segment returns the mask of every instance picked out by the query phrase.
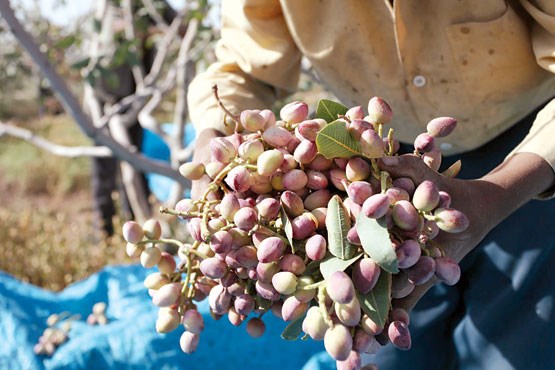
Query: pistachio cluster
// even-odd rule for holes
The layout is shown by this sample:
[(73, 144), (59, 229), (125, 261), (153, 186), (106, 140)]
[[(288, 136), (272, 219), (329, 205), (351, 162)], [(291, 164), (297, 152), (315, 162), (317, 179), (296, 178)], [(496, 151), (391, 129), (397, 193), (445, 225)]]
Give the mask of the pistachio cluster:
[[(339, 369), (361, 369), (360, 353), (374, 353), (388, 341), (404, 351), (410, 348), (409, 316), (406, 311), (391, 306), (392, 299), (408, 296), (417, 285), (426, 283), (434, 276), (446, 284), (455, 284), (461, 275), (459, 265), (447, 256), (435, 239), (441, 232), (458, 233), (468, 228), (468, 220), (464, 214), (452, 208), (450, 196), (429, 180), (416, 184), (408, 177), (393, 178), (377, 166), (377, 158), (396, 155), (400, 147), (391, 130), (384, 136), (384, 128), (392, 118), (392, 111), (385, 101), (376, 97), (369, 100), (367, 115), (360, 105), (349, 109), (333, 102), (321, 100), (314, 119), (309, 118), (308, 104), (298, 101), (285, 105), (279, 113), (279, 121), (270, 110), (245, 110), (235, 120), (235, 133), (213, 139), (210, 144), (211, 163), (185, 163), (180, 168), (181, 174), (195, 182), (209, 177), (210, 183), (200, 199), (183, 199), (172, 209), (161, 210), (186, 220), (193, 243), (161, 238), (160, 225), (153, 219), (142, 225), (129, 221), (123, 227), (128, 255), (139, 258), (145, 268), (157, 266), (159, 270), (144, 279), (154, 304), (160, 307), (156, 330), (165, 333), (182, 326), (185, 330), (179, 342), (183, 351), (191, 354), (197, 347), (205, 323), (194, 302), (208, 298), (212, 316), (217, 319), (225, 315), (236, 327), (246, 322), (246, 331), (255, 338), (264, 333), (263, 315), (270, 311), (290, 324), (281, 336), (287, 339), (296, 339), (303, 333), (314, 340), (323, 340), (326, 350), (336, 361)], [(432, 169), (439, 170), (441, 155), (434, 139), (447, 136), (456, 127), (456, 120), (446, 116), (429, 121), (426, 132), (415, 138), (415, 153)], [(160, 243), (178, 244), (180, 263), (159, 248)], [(455, 176), (457, 166), (447, 169), (446, 175)]]

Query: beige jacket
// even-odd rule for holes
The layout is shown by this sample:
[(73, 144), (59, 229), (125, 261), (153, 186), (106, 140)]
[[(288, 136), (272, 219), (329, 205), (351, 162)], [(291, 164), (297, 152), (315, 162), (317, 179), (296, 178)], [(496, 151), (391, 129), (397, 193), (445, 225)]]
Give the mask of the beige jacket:
[(198, 129), (213, 127), (223, 131), (222, 114), (212, 95), (211, 86), (216, 82), (223, 101), (238, 113), (242, 109), (271, 107), (274, 100), (294, 91), (298, 84), (301, 55), (309, 59), (319, 76), (335, 95), (347, 106), (361, 105), (365, 108), (371, 96), (382, 96), (391, 106), (394, 113), (393, 125), (397, 139), (410, 144), (431, 118), (451, 115), (459, 120), (458, 128), (440, 146), (445, 154), (455, 154), (473, 149), (485, 143), (513, 125), (544, 102), (551, 101), (539, 114), (530, 133), (514, 151), (535, 153), (545, 158), (555, 170), (555, 99), (555, 49), (555, 0), (395, 0), (394, 6), (387, 0), (223, 0), (221, 41), (217, 45), (218, 62), (194, 80), (189, 93), (189, 103), (192, 119)]

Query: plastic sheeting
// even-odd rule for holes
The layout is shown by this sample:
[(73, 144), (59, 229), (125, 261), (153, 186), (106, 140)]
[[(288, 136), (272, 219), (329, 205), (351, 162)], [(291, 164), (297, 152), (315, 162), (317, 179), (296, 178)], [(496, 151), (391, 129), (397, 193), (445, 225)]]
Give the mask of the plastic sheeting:
[[(52, 369), (156, 369), (160, 370), (181, 369), (195, 370), (218, 369), (253, 369), (276, 370), (293, 369), (312, 370), (335, 369), (335, 362), (324, 352), (323, 343), (310, 340), (285, 341), (279, 337), (286, 324), (269, 313), (263, 317), (267, 330), (261, 338), (253, 339), (247, 334), (243, 325), (239, 327), (233, 327), (225, 317), (218, 321), (213, 320), (208, 313), (207, 300), (199, 304), (199, 310), (203, 315), (206, 323), (197, 352), (188, 356), (179, 349), (179, 338), (184, 329), (181, 327), (169, 334), (159, 334), (154, 330), (158, 310), (152, 303), (143, 284), (144, 277), (153, 270), (147, 270), (138, 265), (108, 266), (87, 279), (71, 285), (58, 294), (22, 282), (0, 271), (0, 369), (19, 370)], [(81, 319), (73, 322), (68, 341), (59, 347), (52, 357), (38, 356), (33, 353), (33, 347), (46, 327), (46, 320), (49, 315), (65, 311), (80, 315)], [(101, 301), (107, 303), (108, 324), (103, 326), (90, 326), (85, 321), (94, 304)]]
[[(144, 129), (143, 140), (142, 139), (141, 150), (144, 155), (152, 159), (170, 163), (170, 150), (160, 136), (150, 130)], [(174, 181), (167, 177), (154, 173), (147, 173), (145, 174), (150, 190), (159, 201), (166, 201), (169, 197)], [(189, 123), (185, 125), (183, 144), (185, 147), (193, 142), (194, 142), (196, 134), (193, 125)], [(163, 131), (167, 134), (171, 134), (175, 128), (171, 123), (165, 123), (161, 125)]]

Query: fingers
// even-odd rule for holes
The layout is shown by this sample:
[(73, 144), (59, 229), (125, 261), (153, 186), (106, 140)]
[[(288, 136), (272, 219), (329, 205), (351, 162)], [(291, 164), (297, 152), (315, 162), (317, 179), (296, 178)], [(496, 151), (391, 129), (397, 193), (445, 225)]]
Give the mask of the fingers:
[(428, 167), (418, 156), (411, 154), (404, 155), (379, 158), (378, 163), (379, 169), (389, 172), (393, 178), (402, 177), (409, 177), (415, 184), (419, 184), (425, 180), (431, 180), (435, 182), (439, 179), (439, 174)]

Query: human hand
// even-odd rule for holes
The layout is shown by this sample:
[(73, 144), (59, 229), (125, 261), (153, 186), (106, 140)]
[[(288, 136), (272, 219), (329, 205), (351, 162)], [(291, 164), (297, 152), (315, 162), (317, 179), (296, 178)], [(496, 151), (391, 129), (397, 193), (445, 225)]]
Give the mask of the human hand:
[[(488, 200), (483, 198), (489, 197), (494, 190), (488, 188), (488, 184), (479, 180), (463, 180), (445, 176), (431, 169), (417, 155), (401, 155), (403, 156), (387, 157), (382, 159), (379, 163), (380, 168), (390, 173), (393, 178), (402, 177), (409, 177), (417, 185), (426, 180), (433, 182), (438, 189), (445, 191), (451, 196), (451, 207), (464, 213), (470, 221), (467, 229), (459, 233), (452, 233), (442, 232), (434, 240), (444, 251), (446, 256), (458, 262), (475, 247), (496, 223), (494, 210), (486, 210)], [(434, 278), (425, 284), (417, 285), (412, 293), (406, 297), (393, 301), (393, 308), (399, 307), (410, 311), (431, 286), (439, 281)]]
[[(554, 185), (555, 175), (549, 164), (542, 158), (535, 154), (529, 153), (519, 153), (510, 157), (489, 173), (479, 179), (465, 180), (445, 176), (431, 169), (418, 157), (414, 155), (405, 155), (394, 157), (384, 157), (378, 162), (381, 169), (387, 171), (394, 177), (410, 177), (416, 185), (425, 180), (430, 180), (441, 190), (448, 192), (452, 199), (452, 207), (464, 213), (470, 221), (469, 226), (465, 231), (456, 234), (442, 233), (435, 239), (443, 248), (447, 256), (458, 262), (471, 251), (475, 248), (491, 229), (526, 202)], [(417, 286), (411, 294), (404, 298), (393, 301), (393, 308), (400, 307), (410, 312), (419, 299), (438, 281), (433, 279), (427, 283)]]

